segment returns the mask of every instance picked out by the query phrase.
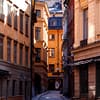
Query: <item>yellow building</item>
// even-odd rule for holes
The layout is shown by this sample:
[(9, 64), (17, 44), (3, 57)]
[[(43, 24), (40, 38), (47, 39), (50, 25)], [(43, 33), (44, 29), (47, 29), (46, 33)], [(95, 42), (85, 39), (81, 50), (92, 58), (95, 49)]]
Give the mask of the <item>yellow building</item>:
[(30, 60), (30, 22), (30, 0), (0, 0), (0, 98), (4, 98), (8, 100), (22, 100), (24, 96), (25, 98), (25, 100), (29, 99), (29, 98), (30, 92), (29, 94), (30, 88), (30, 70), (29, 72), (30, 66), (29, 62)]
[(75, 36), (74, 40), (75, 40), (74, 46), (74, 50), (72, 52), (74, 55), (74, 90), (75, 91), (74, 94), (75, 97), (80, 99), (83, 100), (99, 100), (100, 94), (100, 1), (98, 0), (74, 0), (75, 2)]
[[(49, 24), (48, 29), (49, 27), (48, 36), (48, 89), (53, 90), (57, 89), (57, 90), (62, 88), (63, 81), (62, 66), (62, 36), (63, 32), (62, 25), (62, 16), (54, 15), (56, 16), (52, 15), (54, 16), (50, 15), (52, 16), (49, 18)], [(58, 82), (58, 86), (56, 85)]]
[(35, 8), (37, 19), (37, 23), (35, 23), (34, 28), (34, 43), (35, 51), (34, 49), (35, 55), (34, 63), (35, 67), (34, 71), (35, 73), (35, 90), (36, 94), (40, 93), (46, 90), (47, 90), (47, 84), (48, 86), (47, 77), (47, 55), (48, 39), (48, 17), (50, 16), (49, 13), (48, 8), (46, 3), (44, 2), (37, 1), (35, 4)]

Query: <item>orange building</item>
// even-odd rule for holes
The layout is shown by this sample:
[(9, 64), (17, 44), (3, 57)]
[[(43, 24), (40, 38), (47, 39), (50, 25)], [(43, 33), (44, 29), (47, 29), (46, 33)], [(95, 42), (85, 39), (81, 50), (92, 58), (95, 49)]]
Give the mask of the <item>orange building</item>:
[(57, 88), (57, 90), (62, 88), (63, 84), (63, 76), (62, 71), (63, 73), (62, 68), (62, 36), (63, 32), (62, 25), (62, 16), (58, 16), (54, 15), (56, 16), (53, 15), (53, 16), (49, 18), (49, 22), (48, 25), (49, 23), (48, 29), (49, 27), (48, 36), (48, 89), (52, 90), (56, 90)]

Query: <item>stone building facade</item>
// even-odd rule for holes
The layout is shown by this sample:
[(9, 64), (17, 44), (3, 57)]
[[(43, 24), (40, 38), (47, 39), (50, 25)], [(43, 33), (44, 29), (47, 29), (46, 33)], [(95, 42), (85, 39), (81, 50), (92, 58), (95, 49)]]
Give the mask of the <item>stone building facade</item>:
[(0, 98), (8, 100), (28, 100), (30, 97), (30, 66), (29, 62), (30, 58), (30, 0), (17, 0), (19, 1), (13, 0), (0, 0)]
[(63, 56), (63, 61), (64, 77), (64, 81), (63, 85), (64, 83), (63, 90), (63, 95), (67, 96), (68, 97), (72, 97), (73, 95), (74, 90), (73, 92), (74, 85), (73, 82), (73, 73), (72, 69), (73, 59), (73, 53), (72, 55), (71, 51), (73, 47), (74, 39), (74, 0), (65, 0), (64, 3), (65, 11), (64, 9), (63, 22), (63, 31), (64, 29), (63, 36), (63, 42), (62, 46)]
[(47, 55), (48, 39), (48, 17), (50, 16), (47, 5), (43, 0), (43, 2), (38, 0), (38, 1), (35, 2), (35, 9), (36, 13), (37, 21), (34, 26), (34, 51), (35, 55), (34, 60), (34, 71), (35, 73), (34, 72), (35, 76), (34, 74), (35, 79), (34, 77), (35, 90), (36, 94), (38, 94), (47, 90), (48, 85), (47, 76)]
[(80, 100), (99, 100), (100, 94), (100, 77), (99, 79), (100, 73), (100, 27), (100, 1), (98, 0), (75, 0), (75, 8), (74, 6), (75, 12), (74, 14), (75, 18), (75, 31), (74, 44), (74, 48), (72, 52), (74, 55), (74, 90), (74, 97), (79, 99)]

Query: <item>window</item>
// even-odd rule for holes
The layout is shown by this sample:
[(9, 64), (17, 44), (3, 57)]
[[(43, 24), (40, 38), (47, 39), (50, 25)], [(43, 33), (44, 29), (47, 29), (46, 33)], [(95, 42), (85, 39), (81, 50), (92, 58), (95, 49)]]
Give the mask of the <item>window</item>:
[(49, 72), (54, 72), (54, 64), (49, 64)]
[(88, 92), (88, 65), (82, 65), (84, 66), (80, 66), (80, 95), (85, 96), (87, 96)]
[(25, 22), (26, 20), (25, 25), (25, 35), (28, 36), (29, 34), (29, 16), (27, 15), (25, 15)]
[(0, 0), (0, 14), (4, 13), (3, 12), (3, 4), (4, 0)]
[(23, 11), (20, 11), (20, 32), (23, 33)]
[(30, 48), (26, 47), (25, 48), (25, 65), (28, 66), (28, 49)]
[(14, 41), (14, 63), (17, 63), (17, 43), (18, 42)]
[(7, 89), (7, 96), (10, 96), (9, 89), (10, 91), (10, 85), (9, 87), (10, 83), (10, 80), (8, 80), (6, 81)]
[(13, 80), (12, 83), (12, 96), (15, 96), (15, 92), (16, 80)]
[(21, 81), (19, 81), (19, 95), (23, 95), (23, 82)]
[(22, 66), (23, 63), (23, 46), (24, 45), (20, 44), (20, 61), (19, 61)]
[(40, 27), (36, 27), (35, 30), (35, 38), (36, 40), (40, 40), (40, 36), (41, 28)]
[(4, 15), (3, 6), (4, 0), (0, 0), (0, 20), (4, 21)]
[(83, 40), (88, 39), (88, 9), (84, 9), (83, 12)]
[(11, 62), (11, 39), (8, 38), (7, 41), (7, 61)]
[(41, 17), (41, 10), (36, 10), (36, 15), (37, 17)]
[(50, 34), (49, 36), (49, 40), (55, 40), (55, 35), (54, 34)]
[(11, 10), (11, 6), (8, 2), (7, 6), (8, 10), (7, 8), (8, 11), (7, 12), (8, 16), (7, 14), (7, 21), (8, 25), (10, 25), (11, 27), (12, 23), (12, 15)]
[(28, 83), (29, 82), (25, 81), (24, 91), (25, 95), (25, 100), (29, 99), (27, 97), (27, 96), (28, 84)]
[(17, 15), (17, 8), (14, 8), (14, 29), (18, 30), (17, 29), (18, 24)]
[(3, 37), (4, 36), (0, 35), (0, 59), (3, 59)]
[(50, 50), (49, 55), (49, 57), (55, 57), (55, 49), (53, 48), (48, 49)]
[(100, 97), (100, 62), (97, 62), (96, 65), (96, 97)]
[(36, 48), (35, 51), (36, 51), (36, 55), (35, 60), (36, 62), (40, 62), (41, 58), (41, 49), (40, 48)]
[(55, 20), (51, 20), (50, 26), (56, 26), (57, 24), (56, 20), (54, 19)]

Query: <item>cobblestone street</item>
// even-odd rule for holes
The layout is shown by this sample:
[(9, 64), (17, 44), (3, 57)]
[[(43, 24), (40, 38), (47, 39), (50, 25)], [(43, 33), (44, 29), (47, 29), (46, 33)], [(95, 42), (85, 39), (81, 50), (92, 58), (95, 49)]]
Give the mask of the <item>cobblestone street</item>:
[(60, 95), (60, 91), (48, 91), (46, 92), (41, 94), (33, 98), (33, 100), (70, 100), (66, 98), (61, 94)]

